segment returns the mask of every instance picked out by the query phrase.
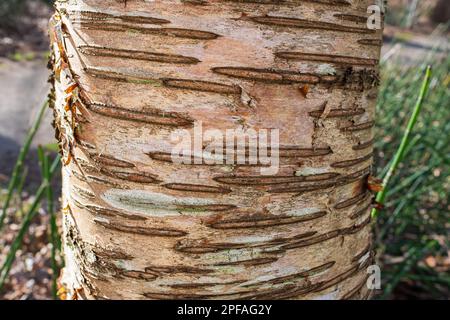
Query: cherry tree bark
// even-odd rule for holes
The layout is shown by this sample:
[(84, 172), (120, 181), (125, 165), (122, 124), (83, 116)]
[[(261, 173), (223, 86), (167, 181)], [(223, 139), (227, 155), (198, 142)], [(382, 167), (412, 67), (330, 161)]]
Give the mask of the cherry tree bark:
[[(367, 188), (367, 178), (371, 171), (374, 113), (377, 93), (381, 30), (371, 30), (366, 25), (369, 0), (127, 0), (57, 0), (57, 12), (49, 24), (53, 50), (55, 128), (63, 156), (63, 211), (65, 266), (62, 281), (69, 298), (102, 299), (357, 299), (369, 297), (366, 267), (372, 263), (370, 212), (372, 197)], [(193, 133), (194, 123), (202, 121), (203, 130), (250, 129), (279, 129), (279, 171), (272, 175), (262, 175), (260, 164), (178, 164), (173, 162), (171, 134), (180, 128)]]

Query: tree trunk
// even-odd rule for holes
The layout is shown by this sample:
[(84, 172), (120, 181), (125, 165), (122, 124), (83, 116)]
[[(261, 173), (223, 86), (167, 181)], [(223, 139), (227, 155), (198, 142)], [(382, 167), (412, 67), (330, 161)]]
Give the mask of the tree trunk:
[[(186, 0), (127, 1), (111, 0), (71, 0), (57, 3), (57, 13), (51, 21), (51, 32), (55, 78), (55, 125), (64, 158), (63, 176), (64, 246), (66, 265), (62, 280), (70, 298), (145, 299), (324, 299), (366, 298), (371, 294), (366, 285), (366, 268), (372, 261), (370, 217), (371, 195), (367, 188), (367, 180), (372, 164), (372, 131), (377, 90), (381, 31), (366, 28), (368, 0), (257, 0), (252, 1)], [(200, 141), (200, 152), (187, 156), (194, 164), (172, 162), (173, 142), (170, 135), (176, 132), (191, 133), (197, 140), (200, 120), (204, 131), (237, 129), (274, 132), (279, 129), (279, 169), (271, 174), (263, 173), (267, 164), (246, 162), (208, 163), (200, 157), (207, 141)], [(239, 150), (227, 139), (222, 156), (235, 161), (231, 151)], [(269, 155), (277, 155), (273, 145)]]

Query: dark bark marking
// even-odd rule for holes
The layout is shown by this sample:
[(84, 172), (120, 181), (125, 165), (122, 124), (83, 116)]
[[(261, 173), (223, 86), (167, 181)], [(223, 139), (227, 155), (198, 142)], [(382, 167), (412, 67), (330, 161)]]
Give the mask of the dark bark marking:
[(351, 198), (338, 203), (333, 207), (336, 209), (342, 209), (347, 208), (351, 206), (359, 203), (369, 198), (370, 197), (370, 193), (366, 192), (364, 192), (352, 198)]
[(352, 262), (357, 262), (364, 256), (369, 252), (371, 251), (371, 244), (369, 243), (363, 250), (352, 258)]
[(291, 60), (309, 61), (316, 62), (320, 62), (331, 63), (341, 65), (349, 65), (374, 66), (378, 64), (378, 60), (376, 59), (361, 58), (357, 57), (346, 56), (326, 54), (310, 53), (290, 51), (276, 52), (275, 55), (279, 58)]
[[(284, 5), (288, 6), (294, 4), (301, 5), (305, 2), (310, 2), (327, 5), (338, 6), (349, 6), (352, 4), (346, 0), (224, 0), (225, 2), (242, 3), (254, 4), (269, 5)], [(198, 2), (207, 3), (207, 1), (195, 0), (182, 0), (182, 2)]]
[(325, 271), (331, 268), (335, 265), (336, 261), (331, 261), (316, 267), (312, 268), (311, 269), (294, 274), (292, 274), (275, 278), (269, 280), (263, 281), (249, 285), (244, 285), (244, 287), (252, 287), (264, 285), (268, 284), (273, 285), (277, 284), (281, 284), (298, 280), (298, 279), (307, 278), (313, 276), (317, 274)]
[(233, 77), (262, 82), (284, 84), (301, 83), (316, 84), (320, 81), (320, 77), (317, 75), (306, 73), (300, 73), (288, 71), (281, 71), (266, 69), (259, 69), (243, 67), (217, 67), (210, 69), (214, 72), (219, 74)]
[(330, 172), (328, 173), (316, 174), (312, 175), (296, 176), (240, 176), (236, 175), (228, 176), (220, 176), (212, 178), (217, 182), (226, 184), (235, 185), (247, 186), (251, 185), (260, 186), (267, 186), (281, 184), (301, 182), (318, 182), (322, 181), (331, 180), (340, 176), (341, 175), (337, 173)]
[(279, 245), (282, 245), (291, 241), (297, 241), (297, 240), (311, 237), (317, 233), (316, 231), (311, 231), (291, 237), (287, 238), (275, 238), (267, 241), (259, 242), (237, 243), (215, 242), (209, 242), (203, 239), (198, 240), (192, 239), (184, 239), (177, 242), (174, 249), (177, 251), (185, 253), (196, 254), (213, 253), (222, 251), (227, 250), (235, 249), (258, 248), (268, 248), (275, 247)]
[(308, 246), (323, 242), (343, 235), (353, 234), (363, 229), (366, 225), (370, 223), (370, 216), (366, 220), (359, 224), (356, 224), (350, 227), (335, 230), (322, 234), (320, 234), (311, 238), (290, 243), (282, 246), (281, 248), (286, 250), (289, 249), (294, 249)]
[(157, 279), (159, 277), (156, 275), (148, 272), (144, 272), (135, 270), (126, 270), (128, 271), (123, 271), (122, 270), (121, 275), (129, 278), (133, 278), (133, 279), (149, 281)]
[(362, 216), (363, 215), (368, 212), (371, 207), (371, 204), (368, 205), (361, 209), (357, 211), (350, 215), (350, 219), (354, 219), (353, 220), (358, 218)]
[(332, 15), (337, 18), (345, 21), (349, 21), (359, 23), (366, 24), (368, 19), (368, 17), (366, 16), (362, 16), (351, 14), (336, 13), (336, 14)]
[(346, 127), (340, 129), (341, 131), (346, 132), (360, 131), (363, 130), (370, 129), (374, 126), (375, 122), (373, 121), (367, 121), (369, 122), (359, 123), (361, 124), (356, 124)]
[(161, 274), (176, 274), (180, 273), (185, 274), (194, 274), (196, 275), (209, 274), (214, 272), (214, 270), (195, 267), (185, 266), (158, 266), (152, 265), (154, 266), (149, 266), (145, 268), (146, 273), (147, 272)]
[(373, 155), (372, 153), (369, 154), (359, 158), (348, 160), (341, 161), (330, 164), (331, 167), (338, 168), (344, 168), (353, 166), (364, 162), (372, 159)]
[(358, 143), (358, 144), (353, 146), (352, 149), (355, 150), (363, 150), (372, 146), (374, 141), (372, 140), (374, 139), (370, 139), (370, 140), (363, 142)]
[(163, 84), (168, 87), (189, 90), (209, 92), (217, 93), (221, 94), (240, 95), (242, 90), (239, 86), (235, 85), (230, 85), (212, 82), (206, 81), (195, 80), (179, 79), (173, 79), (167, 78), (162, 80)]
[(178, 28), (149, 28), (137, 26), (135, 25), (106, 23), (92, 22), (80, 21), (79, 26), (80, 24), (81, 29), (86, 29), (107, 31), (116, 32), (133, 32), (143, 34), (152, 34), (161, 36), (165, 36), (197, 40), (214, 40), (220, 36), (211, 32)]
[(164, 184), (163, 186), (169, 189), (174, 190), (190, 192), (198, 192), (211, 193), (226, 194), (231, 192), (231, 189), (222, 187), (218, 187), (205, 185), (190, 184), (174, 183)]
[(342, 300), (351, 300), (355, 298), (361, 291), (361, 290), (367, 282), (367, 280), (369, 276), (365, 276), (362, 281), (358, 284), (346, 294), (342, 297)]
[(79, 47), (80, 52), (87, 55), (106, 57), (112, 57), (124, 59), (140, 60), (147, 61), (152, 61), (164, 63), (183, 64), (196, 64), (200, 62), (199, 60), (193, 57), (189, 57), (180, 55), (165, 54), (161, 53), (152, 52), (136, 50), (128, 50), (122, 49), (93, 46), (84, 45)]
[(151, 228), (135, 226), (125, 225), (120, 224), (111, 222), (105, 222), (94, 218), (94, 222), (108, 229), (127, 233), (138, 234), (147, 236), (164, 237), (182, 237), (187, 235), (188, 233), (183, 231), (174, 229), (166, 228)]
[(150, 112), (136, 111), (119, 107), (94, 103), (88, 105), (89, 110), (107, 117), (111, 117), (117, 119), (129, 121), (139, 122), (151, 124), (171, 126), (181, 127), (193, 125), (193, 120), (187, 117), (177, 113), (171, 112), (164, 112), (156, 110)]
[(375, 33), (375, 30), (372, 30), (365, 27), (360, 27), (354, 26), (354, 27), (337, 24), (333, 23), (318, 21), (314, 21), (303, 19), (299, 19), (283, 17), (271, 16), (261, 16), (259, 17), (255, 17), (249, 18), (253, 21), (257, 23), (273, 26), (277, 26), (294, 28), (309, 29), (326, 30), (338, 32), (359, 33)]
[[(158, 25), (171, 23), (169, 20), (145, 16), (125, 15), (111, 14), (103, 12), (93, 11), (70, 11), (69, 14), (75, 18), (79, 17), (81, 20), (106, 22), (109, 19), (116, 19), (124, 21), (122, 22), (127, 22), (143, 24), (154, 24)], [(74, 23), (77, 23), (77, 20), (74, 20)]]
[(219, 266), (217, 267), (224, 266), (234, 266), (238, 265), (247, 266), (254, 266), (266, 264), (269, 264), (277, 261), (280, 258), (274, 257), (262, 257), (264, 258), (259, 258), (244, 260), (233, 261), (221, 262), (213, 264), (213, 266)]
[(331, 181), (333, 182), (321, 182), (301, 185), (297, 185), (293, 184), (285, 186), (279, 186), (271, 187), (268, 191), (268, 192), (273, 193), (301, 193), (327, 189), (336, 186), (336, 181)]
[(85, 199), (91, 200), (96, 198), (96, 195), (92, 192), (88, 190), (82, 188), (76, 185), (72, 185), (72, 192), (77, 195)]
[(143, 221), (147, 220), (147, 218), (142, 216), (129, 214), (126, 214), (120, 211), (115, 210), (102, 207), (96, 205), (88, 204), (84, 204), (80, 202), (75, 199), (71, 199), (77, 207), (88, 211), (94, 215), (99, 215), (109, 217), (119, 217), (131, 220), (136, 220)]
[(105, 168), (100, 168), (100, 172), (108, 176), (118, 179), (144, 184), (157, 184), (161, 182), (156, 175), (148, 173), (138, 172), (130, 172), (110, 170)]
[[(326, 114), (326, 118), (335, 118), (353, 116), (360, 115), (365, 113), (365, 109), (361, 108), (357, 108), (353, 109), (332, 109)], [(322, 110), (317, 110), (309, 112), (309, 116), (316, 118), (321, 118), (324, 113), (325, 109), (320, 109)]]
[(382, 40), (378, 39), (361, 39), (357, 41), (360, 44), (366, 45), (373, 46), (381, 47), (382, 45)]
[(132, 168), (136, 166), (133, 163), (123, 160), (118, 159), (112, 156), (103, 154), (97, 154), (91, 153), (90, 155), (93, 160), (98, 164), (107, 166), (125, 168)]
[(224, 219), (220, 221), (208, 224), (209, 227), (216, 229), (231, 229), (254, 228), (263, 228), (271, 226), (276, 226), (299, 223), (316, 219), (320, 218), (326, 215), (328, 213), (325, 211), (320, 211), (302, 216), (253, 216), (241, 218), (231, 219)]

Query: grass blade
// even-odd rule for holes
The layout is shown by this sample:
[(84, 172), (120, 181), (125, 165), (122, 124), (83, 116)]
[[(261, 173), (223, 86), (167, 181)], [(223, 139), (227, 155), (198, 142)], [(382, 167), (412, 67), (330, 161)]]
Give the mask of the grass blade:
[[(36, 216), (39, 206), (48, 186), (48, 182), (43, 181), (38, 189), (36, 193), (35, 198), (31, 206), (27, 212), (25, 216), (19, 231), (16, 237), (11, 245), (11, 247), (3, 264), (0, 269), (0, 291), (2, 290), (16, 256), (16, 252), (21, 246), (24, 237), (30, 226), (32, 219)], [(49, 175), (51, 178), (59, 166), (61, 158), (58, 153), (49, 170)]]
[(387, 298), (392, 292), (398, 284), (409, 272), (416, 263), (430, 250), (434, 247), (436, 247), (437, 243), (434, 239), (425, 244), (425, 246), (421, 248), (413, 247), (409, 250), (404, 262), (400, 266), (392, 280), (388, 283), (382, 295), (379, 299), (383, 300)]
[(41, 124), (43, 116), (48, 106), (48, 100), (46, 100), (39, 111), (37, 117), (32, 126), (28, 132), (24, 143), (20, 151), (19, 156), (15, 164), (10, 182), (9, 181), (8, 189), (5, 201), (3, 205), (2, 210), (0, 213), (0, 232), (4, 225), (4, 221), (11, 201), (14, 193), (14, 191), (18, 184), (21, 176), (21, 172), (23, 168), (25, 158), (28, 153), (32, 141)]
[(54, 209), (54, 204), (53, 191), (51, 185), (51, 175), (49, 165), (49, 156), (46, 155), (42, 147), (40, 145), (38, 148), (38, 156), (40, 164), (41, 169), (42, 179), (47, 185), (46, 190), (46, 196), (47, 212), (50, 218), (49, 225), (50, 229), (48, 235), (49, 233), (49, 242), (51, 245), (51, 254), (50, 261), (51, 259), (52, 277), (52, 293), (53, 299), (57, 300), (57, 280), (59, 273), (59, 267), (56, 260), (56, 255), (60, 248), (60, 240), (58, 234), (58, 230), (56, 221), (56, 217)]
[[(400, 163), (403, 159), (406, 150), (410, 141), (410, 136), (413, 129), (416, 123), (424, 101), (426, 95), (430, 84), (431, 72), (431, 68), (429, 65), (426, 69), (419, 96), (417, 100), (412, 114), (410, 118), (405, 131), (401, 142), (399, 147), (387, 172), (383, 180), (383, 190), (378, 193), (376, 197), (376, 201), (380, 204), (384, 204), (384, 203), (388, 189), (389, 182), (395, 171)], [(371, 213), (372, 217), (377, 218), (378, 210), (374, 208)]]
[(22, 215), (23, 212), (23, 203), (22, 194), (25, 183), (28, 173), (28, 167), (25, 166), (22, 172), (20, 180), (19, 179), (16, 191), (17, 194), (19, 199), (19, 208)]

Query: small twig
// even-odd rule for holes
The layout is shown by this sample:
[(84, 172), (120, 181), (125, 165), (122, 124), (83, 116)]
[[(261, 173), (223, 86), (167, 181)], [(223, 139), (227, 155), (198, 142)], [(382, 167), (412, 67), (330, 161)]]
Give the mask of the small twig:
[[(387, 172), (383, 180), (383, 190), (377, 193), (376, 202), (380, 204), (384, 204), (387, 192), (388, 192), (388, 185), (390, 180), (398, 166), (403, 159), (406, 150), (410, 141), (410, 136), (413, 129), (417, 121), (418, 116), (420, 112), (426, 95), (429, 87), (431, 75), (431, 65), (426, 68), (425, 76), (423, 80), (420, 92), (412, 114), (410, 118), (399, 147)], [(371, 213), (372, 218), (376, 218), (378, 213), (378, 209), (374, 208)]]

